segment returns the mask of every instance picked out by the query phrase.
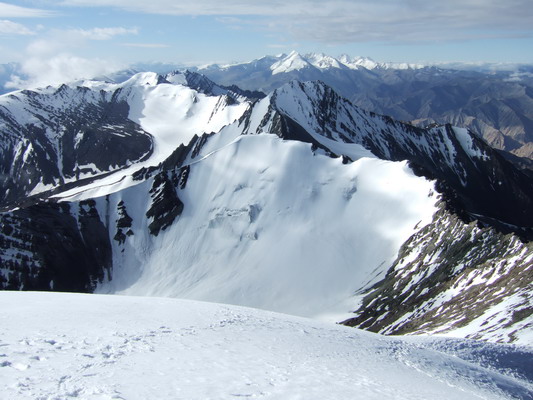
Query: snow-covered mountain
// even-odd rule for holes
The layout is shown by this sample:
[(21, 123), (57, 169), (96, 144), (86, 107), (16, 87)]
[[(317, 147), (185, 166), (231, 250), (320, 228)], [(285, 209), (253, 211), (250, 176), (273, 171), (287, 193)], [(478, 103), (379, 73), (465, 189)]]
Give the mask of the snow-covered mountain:
[(529, 400), (533, 393), (533, 378), (530, 366), (532, 352), (529, 348), (464, 340), (385, 337), (351, 328), (247, 308), (172, 299), (49, 293), (24, 293), (0, 292), (2, 327), (0, 365), (0, 389), (5, 399), (63, 399), (80, 398), (89, 400), (112, 399), (144, 400), (261, 398), (276, 399), (413, 399), (508, 399)]
[(512, 152), (521, 157), (533, 157), (533, 76), (528, 65), (517, 69), (480, 71), (465, 69), (456, 66), (452, 68), (407, 64), (379, 63), (364, 57), (352, 57), (345, 55), (336, 58), (322, 54), (301, 54), (293, 52), (287, 55), (269, 56), (246, 63), (225, 66), (213, 65), (202, 67), (197, 71), (222, 84), (236, 84), (242, 88), (270, 92), (293, 80), (308, 81), (320, 80), (360, 107), (404, 121), (412, 121), (419, 126), (426, 126), (434, 122), (465, 127), (479, 133), (494, 147)]
[[(0, 97), (7, 121), (24, 132), (36, 124), (48, 142), (54, 129), (44, 114), (73, 119), (79, 115), (73, 103), (94, 111), (90, 119), (96, 124), (114, 117), (115, 104), (121, 104), (119, 116), (149, 140), (150, 150), (140, 162), (112, 163), (113, 171), (97, 171), (90, 179), (54, 183), (54, 190), (15, 202), (0, 217), (0, 253), (3, 288), (93, 292), (167, 296), (230, 303), (340, 321), (356, 316), (347, 323), (388, 333), (434, 331), (508, 342), (529, 343), (531, 329), (530, 296), (532, 248), (512, 235), (530, 236), (533, 223), (533, 182), (470, 131), (450, 126), (422, 129), (359, 109), (321, 82), (292, 82), (265, 96), (215, 84), (196, 73), (160, 75), (143, 72), (120, 84), (91, 81)], [(23, 177), (10, 177), (21, 189), (32, 193)], [(76, 137), (77, 129), (61, 129), (56, 136)], [(454, 312), (439, 312), (449, 305), (459, 305)], [(129, 136), (110, 128), (127, 142)], [(474, 293), (484, 293), (482, 305)], [(111, 159), (120, 152), (106, 153)], [(475, 331), (476, 324), (486, 327)]]
[(273, 75), (306, 69), (317, 69), (321, 70), (338, 69), (348, 69), (355, 70), (363, 68), (368, 70), (379, 69), (418, 69), (426, 67), (421, 64), (397, 63), (385, 63), (377, 62), (368, 57), (354, 57), (344, 54), (337, 58), (321, 53), (313, 53), (301, 54), (295, 51), (293, 51), (288, 54), (282, 54), (275, 56), (267, 56), (260, 59), (245, 63), (239, 64), (221, 65), (209, 65), (198, 68), (203, 72), (211, 70), (231, 70), (237, 68), (243, 68), (254, 69), (264, 67), (268, 67)]
[[(177, 145), (188, 142), (197, 131), (203, 132), (209, 129), (216, 131), (236, 118), (245, 110), (239, 103), (238, 94), (219, 89), (220, 96), (207, 96), (182, 85), (173, 85), (155, 73), (139, 73), (122, 84), (110, 84), (96, 81), (75, 83), (33, 91), (28, 90), (16, 92), (0, 97), (0, 135), (1, 185), (0, 204), (4, 206), (22, 199), (29, 195), (35, 195), (70, 183), (73, 187), (83, 179), (93, 180), (114, 171), (131, 167), (138, 169), (142, 166), (156, 165), (170, 155)], [(173, 74), (173, 79), (188, 82), (184, 74)]]

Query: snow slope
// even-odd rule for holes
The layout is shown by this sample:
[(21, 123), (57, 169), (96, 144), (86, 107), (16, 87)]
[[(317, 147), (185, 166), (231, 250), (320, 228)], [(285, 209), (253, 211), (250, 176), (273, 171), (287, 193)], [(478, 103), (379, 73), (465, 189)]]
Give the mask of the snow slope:
[(270, 68), (273, 76), (280, 73), (285, 73), (302, 69), (307, 68), (312, 65), (307, 61), (299, 54), (293, 50), (289, 55), (277, 62), (273, 64)]
[[(133, 234), (122, 244), (114, 243), (112, 280), (100, 286), (98, 292), (177, 297), (242, 305), (306, 316), (333, 313), (336, 321), (348, 317), (355, 304), (354, 293), (366, 285), (380, 279), (394, 260), (402, 243), (418, 229), (431, 221), (436, 201), (432, 182), (415, 176), (405, 163), (396, 163), (365, 157), (347, 165), (339, 158), (335, 159), (311, 152), (311, 144), (284, 140), (269, 134), (238, 136), (237, 126), (230, 126), (209, 139), (196, 158), (188, 161), (190, 169), (186, 186), (176, 191), (184, 206), (183, 212), (174, 223), (155, 237), (148, 233), (148, 219), (133, 218)], [(149, 207), (149, 182), (98, 200), (100, 215), (107, 215), (122, 200), (130, 216), (142, 216)], [(111, 221), (119, 219), (118, 214), (110, 217)]]
[(351, 328), (257, 310), (214, 304), (171, 299), (28, 292), (0, 292), (2, 330), (0, 334), (0, 391), (4, 399), (83, 399), (90, 400), (183, 399), (194, 400), (250, 398), (279, 399), (380, 399), (433, 399), (523, 399), (531, 399), (533, 395), (532, 373), (530, 363), (533, 349), (463, 340), (385, 337)]

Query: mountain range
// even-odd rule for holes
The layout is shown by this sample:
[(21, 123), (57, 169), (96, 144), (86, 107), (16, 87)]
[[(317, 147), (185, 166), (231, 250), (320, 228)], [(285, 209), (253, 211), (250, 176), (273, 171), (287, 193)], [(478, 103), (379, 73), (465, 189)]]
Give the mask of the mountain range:
[[(366, 109), (423, 127), (433, 124), (450, 124), (468, 128), (480, 134), (491, 146), (505, 151), (504, 155), (527, 171), (533, 170), (533, 144), (533, 118), (532, 110), (533, 67), (529, 65), (474, 63), (469, 64), (453, 63), (427, 64), (377, 62), (367, 57), (352, 57), (344, 54), (336, 58), (320, 53), (301, 54), (294, 52), (265, 57), (244, 63), (190, 67), (191, 71), (199, 72), (220, 84), (228, 86), (235, 85), (247, 90), (267, 93), (292, 80), (308, 81), (321, 80), (354, 104)], [(177, 69), (184, 72), (186, 67), (171, 64), (154, 63), (132, 65), (129, 69), (96, 79), (121, 83), (137, 72), (149, 70), (164, 74)], [(0, 94), (10, 90), (13, 79), (22, 82), (29, 80), (18, 63), (0, 65)], [(509, 152), (520, 158), (513, 157)]]
[(237, 84), (240, 88), (269, 92), (292, 80), (306, 81), (319, 80), (325, 83), (354, 104), (363, 108), (423, 127), (433, 124), (449, 124), (465, 127), (479, 134), (493, 147), (510, 152), (520, 157), (533, 158), (533, 69), (529, 66), (516, 66), (508, 70), (488, 69), (470, 69), (463, 65), (454, 66), (426, 66), (418, 64), (379, 63), (367, 58), (343, 56), (336, 58), (322, 54), (301, 54), (293, 53), (265, 57), (245, 63), (221, 66), (213, 64), (195, 69), (220, 84)]
[(424, 128), (359, 108), (322, 81), (291, 81), (266, 94), (226, 83), (216, 83), (205, 76), (191, 71), (162, 74), (144, 72), (118, 84), (99, 80), (74, 82), (42, 89), (16, 91), (0, 97), (2, 180), (0, 226), (1, 288), (6, 289), (69, 291), (176, 297), (249, 306), (298, 315), (316, 317), (387, 334), (436, 333), (501, 342), (532, 343), (531, 281), (532, 276), (533, 180), (471, 130), (447, 124)]

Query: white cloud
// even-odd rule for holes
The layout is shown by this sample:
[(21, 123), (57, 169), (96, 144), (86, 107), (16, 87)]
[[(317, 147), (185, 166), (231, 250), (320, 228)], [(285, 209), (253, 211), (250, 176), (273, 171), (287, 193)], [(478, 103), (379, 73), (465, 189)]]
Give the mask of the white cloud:
[(59, 84), (82, 79), (89, 79), (94, 77), (108, 74), (125, 67), (107, 60), (97, 59), (88, 59), (69, 54), (60, 54), (49, 58), (35, 57), (30, 57), (25, 60), (21, 67), (21, 74), (12, 76), (10, 81), (4, 86), (9, 89), (33, 88)]
[(192, 2), (169, 0), (156, 0), (150, 1), (138, 0), (65, 0), (61, 4), (72, 6), (107, 6), (116, 7), (128, 10), (155, 14), (176, 15), (277, 15), (294, 14), (302, 3), (309, 3), (320, 4), (315, 1), (309, 0), (294, 0), (290, 2), (280, 0), (260, 1), (232, 0), (221, 1), (215, 0), (196, 0)]
[(0, 20), (0, 35), (33, 35), (36, 33), (24, 26), (24, 25), (7, 20)]
[(138, 29), (130, 29), (119, 27), (97, 28), (85, 30), (79, 29), (50, 31), (45, 36), (32, 41), (22, 53), (20, 62), (21, 66), (19, 75), (13, 75), (5, 87), (13, 89), (39, 87), (82, 79), (87, 79), (106, 74), (122, 69), (125, 65), (107, 59), (82, 57), (76, 54), (85, 49), (90, 41), (97, 41), (108, 40), (118, 35), (136, 34)]
[(134, 35), (138, 34), (138, 29), (134, 28), (112, 27), (107, 28), (95, 28), (87, 30), (80, 29), (76, 29), (68, 31), (69, 34), (79, 35), (84, 38), (91, 40), (111, 40), (114, 36), (125, 35)]
[(526, 36), (532, 34), (533, 7), (530, 0), (508, 0), (504, 2), (493, 0), (442, 0), (438, 2), (423, 0), (332, 0), (328, 1), (312, 0), (268, 0), (251, 2), (244, 0), (197, 0), (190, 2), (167, 0), (64, 0), (62, 4), (73, 6), (110, 6), (137, 12), (171, 15), (207, 15), (229, 17), (228, 22), (233, 28), (239, 24), (250, 25), (246, 18), (238, 20), (235, 16), (254, 16), (253, 24), (273, 31), (288, 32), (295, 38), (333, 43), (346, 42), (378, 41), (395, 42), (464, 40), (489, 37), (487, 32), (491, 32), (490, 37), (509, 37), (521, 31), (526, 32)]
[(2, 2), (0, 2), (0, 18), (27, 18), (46, 17), (50, 17), (56, 15), (54, 12), (46, 10), (30, 8), (23, 7), (10, 4)]
[(70, 52), (74, 50), (81, 49), (90, 41), (102, 41), (109, 40), (116, 36), (123, 35), (136, 35), (139, 31), (135, 28), (111, 27), (106, 28), (79, 29), (61, 30), (51, 30), (45, 35), (36, 40), (32, 41), (27, 47), (26, 51), (30, 56), (50, 57), (57, 53)]

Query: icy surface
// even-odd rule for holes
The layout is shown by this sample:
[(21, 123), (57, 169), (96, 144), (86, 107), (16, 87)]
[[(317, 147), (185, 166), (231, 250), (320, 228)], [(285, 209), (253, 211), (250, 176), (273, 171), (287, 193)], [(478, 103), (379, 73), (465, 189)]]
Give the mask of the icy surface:
[(533, 394), (532, 374), (529, 361), (533, 355), (531, 349), (462, 340), (384, 337), (352, 328), (257, 310), (214, 304), (171, 299), (48, 293), (1, 292), (0, 371), (0, 391), (5, 399), (67, 399), (106, 400), (185, 399), (194, 400), (252, 398), (277, 399), (362, 399), (369, 400), (462, 399), (530, 399)]

